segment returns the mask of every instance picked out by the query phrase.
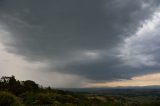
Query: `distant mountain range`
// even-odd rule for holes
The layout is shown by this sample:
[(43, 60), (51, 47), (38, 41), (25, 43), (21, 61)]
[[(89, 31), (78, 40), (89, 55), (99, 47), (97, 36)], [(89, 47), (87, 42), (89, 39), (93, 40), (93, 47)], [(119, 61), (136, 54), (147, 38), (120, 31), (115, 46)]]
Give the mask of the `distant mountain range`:
[(160, 85), (153, 85), (151, 86), (129, 86), (123, 87), (125, 86), (111, 87), (105, 87), (99, 88), (101, 87), (95, 88), (59, 88), (59, 89), (67, 91), (80, 92), (87, 92), (94, 93), (99, 92), (114, 91), (118, 90), (118, 91), (122, 90), (120, 91), (127, 90), (156, 90), (160, 91)]

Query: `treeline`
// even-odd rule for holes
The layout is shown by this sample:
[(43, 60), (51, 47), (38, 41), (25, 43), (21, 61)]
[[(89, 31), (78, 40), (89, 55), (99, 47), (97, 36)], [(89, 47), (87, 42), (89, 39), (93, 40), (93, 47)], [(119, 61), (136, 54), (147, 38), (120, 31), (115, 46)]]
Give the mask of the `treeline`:
[(89, 94), (75, 93), (67, 91), (60, 90), (54, 89), (50, 87), (44, 87), (40, 86), (32, 80), (20, 81), (15, 78), (15, 76), (4, 76), (0, 78), (0, 106), (34, 106), (41, 105), (60, 106), (104, 106), (101, 104), (105, 103), (101, 100), (96, 98), (88, 96), (87, 95)]
[(24, 92), (29, 91), (37, 91), (39, 88), (38, 84), (37, 84), (33, 81), (32, 80), (20, 81), (15, 79), (15, 76), (7, 77), (9, 76), (3, 76), (2, 78), (1, 76), (0, 83), (0, 90), (12, 92), (13, 94), (18, 95)]

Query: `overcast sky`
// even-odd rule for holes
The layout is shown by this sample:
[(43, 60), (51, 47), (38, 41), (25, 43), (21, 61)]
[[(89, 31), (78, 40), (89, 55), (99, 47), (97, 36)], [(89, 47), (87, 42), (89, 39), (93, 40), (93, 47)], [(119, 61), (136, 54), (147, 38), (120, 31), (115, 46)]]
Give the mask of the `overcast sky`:
[(80, 87), (123, 86), (160, 85), (160, 39), (160, 0), (0, 0), (0, 75), (15, 75), (17, 79), (24, 80), (29, 79), (34, 80), (44, 86), (63, 87)]

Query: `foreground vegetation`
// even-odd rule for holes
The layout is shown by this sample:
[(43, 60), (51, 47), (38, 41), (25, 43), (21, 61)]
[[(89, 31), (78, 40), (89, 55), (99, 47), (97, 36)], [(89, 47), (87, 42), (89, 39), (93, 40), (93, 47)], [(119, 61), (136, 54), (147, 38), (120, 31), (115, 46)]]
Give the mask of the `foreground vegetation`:
[(42, 106), (40, 105), (47, 106), (160, 106), (160, 97), (158, 96), (140, 96), (136, 97), (122, 96), (110, 96), (87, 93), (78, 93), (60, 90), (53, 89), (49, 87), (45, 88), (41, 87), (33, 81), (29, 80), (25, 81), (20, 81), (16, 80), (14, 76), (10, 76), (12, 77), (2, 77), (0, 80), (0, 106)]

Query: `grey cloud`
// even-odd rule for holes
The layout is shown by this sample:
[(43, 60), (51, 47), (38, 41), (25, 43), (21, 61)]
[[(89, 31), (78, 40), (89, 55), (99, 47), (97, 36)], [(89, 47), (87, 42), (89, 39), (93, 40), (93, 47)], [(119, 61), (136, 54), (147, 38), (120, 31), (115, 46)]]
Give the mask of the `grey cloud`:
[[(147, 0), (82, 0), (17, 0), (12, 1), (6, 0), (4, 1), (0, 1), (0, 22), (4, 25), (5, 29), (11, 33), (9, 37), (13, 39), (13, 42), (2, 41), (6, 46), (8, 51), (16, 54), (24, 56), (28, 61), (40, 61), (44, 59), (48, 61), (48, 70), (57, 71), (61, 73), (65, 73), (74, 74), (95, 80), (108, 80), (127, 79), (135, 75), (143, 74), (149, 71), (142, 69), (135, 69), (138, 71), (135, 72), (133, 67), (120, 65), (123, 60), (116, 56), (118, 55), (117, 48), (123, 41), (127, 37), (133, 34), (146, 19), (150, 18), (152, 14), (156, 9), (159, 3), (155, 0), (151, 1)], [(96, 53), (100, 56), (95, 59), (91, 59), (76, 52), (81, 51), (82, 54), (88, 51), (99, 51)]]

